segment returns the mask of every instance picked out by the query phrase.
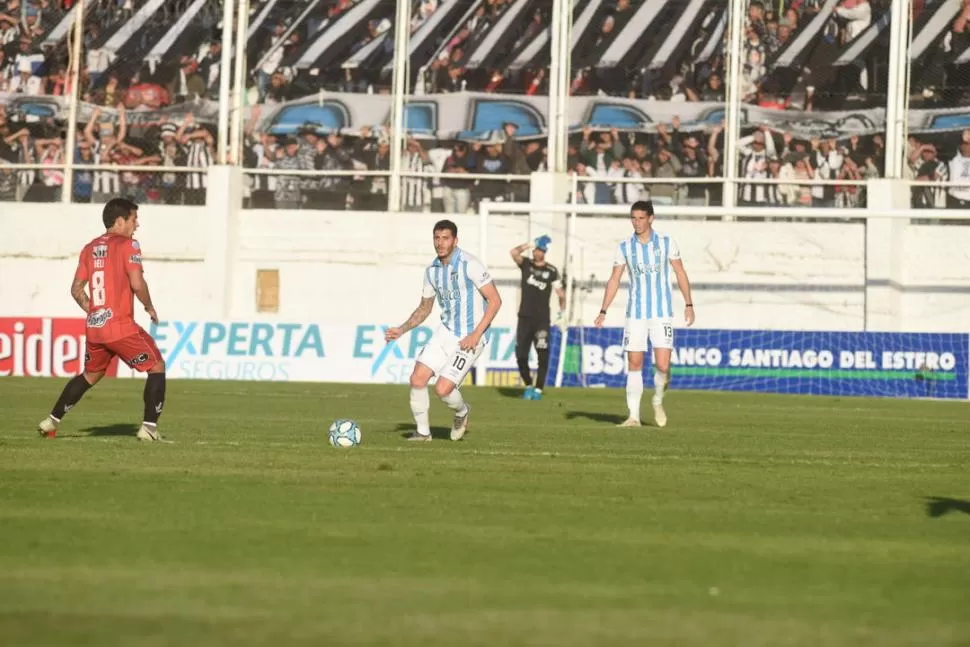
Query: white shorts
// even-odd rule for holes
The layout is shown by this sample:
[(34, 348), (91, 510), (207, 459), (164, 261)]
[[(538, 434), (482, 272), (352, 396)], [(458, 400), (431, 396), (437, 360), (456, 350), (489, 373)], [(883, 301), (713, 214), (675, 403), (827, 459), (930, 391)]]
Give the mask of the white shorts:
[(416, 361), (430, 368), (437, 377), (446, 379), (457, 385), (461, 385), (475, 363), (487, 346), (487, 340), (483, 339), (474, 351), (464, 351), (459, 348), (460, 338), (442, 325), (434, 333), (431, 339), (418, 353)]
[(624, 331), (623, 350), (627, 352), (646, 352), (649, 343), (654, 348), (673, 349), (673, 324), (672, 319), (627, 319)]

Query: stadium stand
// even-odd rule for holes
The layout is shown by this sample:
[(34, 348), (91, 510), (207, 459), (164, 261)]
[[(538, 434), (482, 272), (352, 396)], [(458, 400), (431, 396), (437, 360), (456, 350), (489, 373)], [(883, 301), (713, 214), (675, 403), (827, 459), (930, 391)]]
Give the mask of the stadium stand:
[[(778, 113), (777, 125), (747, 128), (739, 145), (738, 174), (742, 179), (791, 179), (791, 184), (743, 184), (737, 189), (740, 204), (852, 206), (865, 204), (864, 187), (808, 184), (813, 179), (861, 181), (884, 173), (884, 137), (869, 116), (886, 107), (890, 0), (750, 0), (745, 21), (742, 93), (745, 106)], [(311, 208), (382, 208), (386, 206), (387, 176), (326, 176), (326, 171), (388, 171), (390, 154), (387, 130), (382, 122), (349, 129), (327, 123), (327, 110), (294, 110), (289, 125), (282, 125), (280, 109), (334, 93), (374, 98), (390, 92), (394, 54), (394, 3), (386, 0), (263, 0), (251, 3), (246, 42), (248, 106), (242, 162), (247, 168), (320, 171), (321, 176), (248, 175), (248, 204)], [(215, 119), (220, 77), (222, 3), (217, 0), (96, 0), (85, 3), (79, 122), (74, 163), (204, 167), (214, 160)], [(571, 97), (636, 99), (642, 106), (683, 105), (716, 105), (725, 102), (728, 11), (723, 0), (577, 0), (573, 5)], [(472, 92), (535, 99), (548, 95), (551, 5), (550, 0), (414, 0), (411, 5), (408, 85), (415, 98)], [(722, 184), (678, 184), (675, 178), (719, 178), (724, 174), (723, 129), (718, 121), (668, 119), (650, 125), (591, 120), (576, 127), (569, 140), (568, 170), (581, 178), (577, 199), (593, 203), (627, 202), (647, 196), (667, 204), (720, 204)], [(0, 162), (59, 166), (65, 157), (64, 96), (70, 92), (68, 73), (72, 25), (79, 8), (68, 0), (5, 0), (0, 6)], [(473, 210), (480, 199), (526, 199), (528, 182), (465, 180), (461, 174), (523, 175), (545, 168), (545, 141), (520, 123), (494, 125), (488, 133), (414, 132), (403, 157), (404, 170), (453, 174), (445, 178), (405, 177), (403, 206), (410, 210)], [(970, 0), (916, 0), (912, 13), (910, 107), (917, 109), (969, 107)], [(84, 171), (75, 171), (74, 199), (83, 202), (119, 188), (147, 202), (194, 203), (205, 199), (204, 173)], [(925, 180), (967, 179), (960, 164), (970, 139), (953, 128), (939, 133), (912, 131), (907, 158), (909, 178)], [(0, 170), (0, 200), (59, 200), (63, 170)], [(970, 201), (966, 189), (914, 188), (913, 207), (966, 206)], [(611, 178), (671, 178), (670, 184), (610, 183)]]

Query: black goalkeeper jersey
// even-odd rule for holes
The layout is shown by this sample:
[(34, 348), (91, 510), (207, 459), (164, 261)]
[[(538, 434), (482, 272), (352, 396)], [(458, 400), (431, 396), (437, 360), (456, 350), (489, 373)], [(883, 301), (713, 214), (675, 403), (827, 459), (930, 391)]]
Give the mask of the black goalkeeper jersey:
[(522, 293), (518, 316), (533, 319), (547, 324), (550, 320), (550, 298), (553, 287), (561, 282), (561, 277), (557, 268), (550, 263), (546, 263), (541, 266), (535, 266), (530, 259), (524, 258), (520, 268), (522, 276), (521, 281)]

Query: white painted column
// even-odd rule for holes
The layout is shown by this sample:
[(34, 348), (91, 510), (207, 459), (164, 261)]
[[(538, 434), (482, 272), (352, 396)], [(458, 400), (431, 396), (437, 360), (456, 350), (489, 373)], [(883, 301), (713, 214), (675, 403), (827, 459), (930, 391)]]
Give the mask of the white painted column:
[(231, 54), (235, 3), (230, 0), (224, 2), (223, 7), (222, 47), (220, 62), (219, 96), (217, 154), (217, 159), (220, 164), (227, 164), (229, 156), (230, 108), (231, 104), (230, 87), (230, 79), (232, 72), (232, 59)]
[[(736, 180), (738, 175), (738, 141), (740, 137), (742, 100), (741, 89), (743, 66), (744, 19), (747, 12), (747, 0), (731, 0), (729, 8), (729, 53), (727, 77), (727, 99), (725, 115), (723, 172), (725, 179)], [(732, 181), (726, 181), (724, 185), (722, 205), (727, 208), (736, 206), (737, 184)], [(726, 216), (724, 220), (733, 220), (733, 216)]]
[[(866, 271), (865, 276), (865, 312), (864, 329), (868, 331), (897, 331), (901, 329), (903, 318), (903, 306), (901, 288), (903, 279), (905, 234), (909, 226), (906, 220), (874, 217), (867, 219), (865, 242)], [(907, 208), (909, 202), (907, 187), (892, 179), (874, 179), (867, 183), (867, 200), (869, 209), (879, 210)]]
[(203, 262), (203, 278), (211, 288), (207, 311), (203, 313), (210, 318), (226, 319), (231, 316), (232, 302), (233, 266), (238, 239), (238, 220), (241, 214), (242, 178), (241, 168), (236, 166), (218, 165), (209, 167), (205, 225), (206, 239), (205, 256)]
[(903, 161), (906, 154), (907, 120), (908, 115), (907, 111), (909, 87), (909, 49), (911, 33), (911, 26), (908, 18), (910, 14), (910, 2), (906, 0), (897, 0), (892, 3), (890, 28), (888, 82), (889, 91), (886, 116), (885, 157), (884, 178), (902, 178)]

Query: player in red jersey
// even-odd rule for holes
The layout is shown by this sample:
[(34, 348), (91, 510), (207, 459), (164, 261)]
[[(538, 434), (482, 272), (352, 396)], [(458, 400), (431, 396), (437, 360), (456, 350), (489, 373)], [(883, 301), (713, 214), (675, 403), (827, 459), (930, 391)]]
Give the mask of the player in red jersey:
[(109, 201), (103, 209), (103, 221), (107, 232), (88, 243), (82, 250), (71, 289), (72, 296), (86, 314), (86, 348), (84, 372), (70, 380), (51, 412), (39, 425), (39, 433), (45, 437), (55, 437), (57, 427), (64, 415), (80, 401), (86, 391), (102, 379), (111, 359), (116, 356), (132, 368), (147, 374), (144, 396), (144, 418), (136, 438), (146, 441), (161, 441), (157, 426), (165, 396), (165, 364), (152, 337), (133, 320), (134, 297), (138, 298), (155, 324), (158, 320), (143, 274), (140, 244), (132, 237), (138, 226), (138, 206), (129, 200), (116, 198)]

